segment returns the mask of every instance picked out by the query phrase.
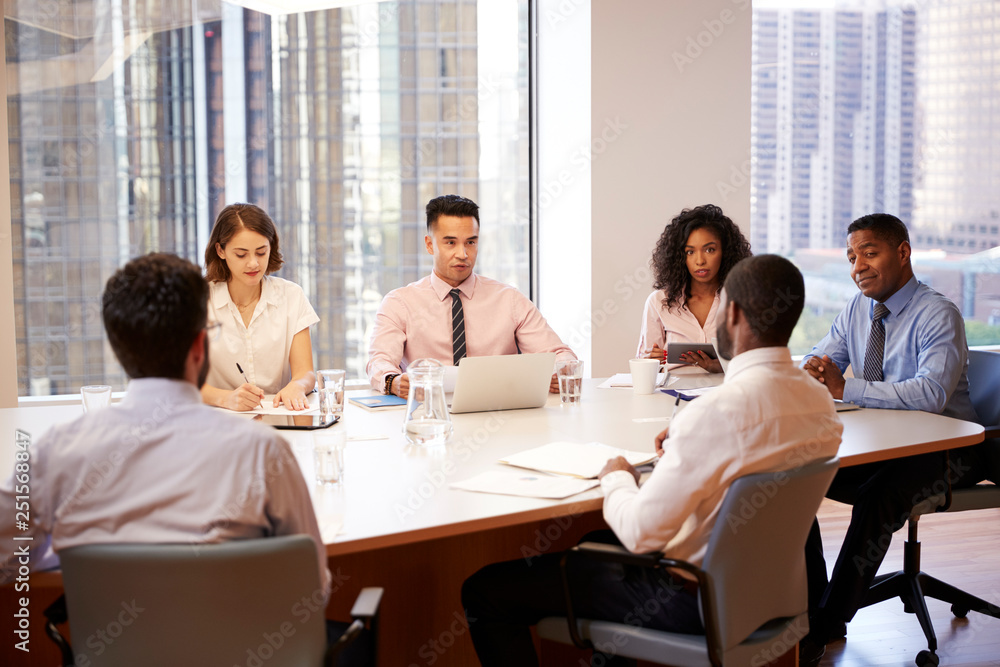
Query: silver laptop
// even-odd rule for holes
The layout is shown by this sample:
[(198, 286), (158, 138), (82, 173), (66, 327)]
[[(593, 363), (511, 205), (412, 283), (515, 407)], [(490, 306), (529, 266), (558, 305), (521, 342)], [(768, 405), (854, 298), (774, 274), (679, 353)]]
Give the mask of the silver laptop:
[(450, 407), (451, 413), (460, 413), (531, 408), (540, 407), (546, 403), (551, 377), (554, 371), (555, 353), (539, 353), (473, 357), (466, 357), (460, 360)]

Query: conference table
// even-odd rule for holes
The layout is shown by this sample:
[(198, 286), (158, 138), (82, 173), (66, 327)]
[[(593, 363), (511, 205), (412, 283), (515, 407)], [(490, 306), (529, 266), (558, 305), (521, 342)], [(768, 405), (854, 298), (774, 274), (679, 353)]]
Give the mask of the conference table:
[[(461, 581), (484, 565), (500, 560), (528, 558), (570, 547), (589, 531), (605, 527), (600, 513), (602, 497), (599, 487), (558, 501), (470, 492), (449, 488), (482, 472), (506, 469), (497, 459), (553, 441), (598, 442), (625, 449), (653, 452), (655, 435), (668, 425), (675, 399), (662, 393), (640, 396), (627, 389), (598, 387), (602, 380), (587, 379), (578, 405), (561, 405), (558, 395), (550, 395), (544, 408), (452, 415), (454, 433), (445, 445), (427, 447), (408, 444), (401, 433), (404, 408), (370, 412), (348, 402), (342, 421), (331, 428), (346, 432), (345, 473), (342, 483), (328, 487), (315, 483), (312, 456), (313, 431), (284, 431), (309, 485), (336, 584), (327, 615), (344, 619), (359, 588), (375, 585), (384, 587), (379, 650), (381, 666), (477, 665), (460, 599)], [(842, 467), (982, 442), (984, 429), (979, 425), (923, 412), (862, 409), (839, 413), (845, 429), (839, 455)], [(51, 424), (67, 421), (81, 414), (77, 406), (27, 407), (0, 410), (0, 476), (10, 476), (16, 428), (36, 439)], [(542, 647), (543, 665), (577, 665), (582, 654), (547, 642)], [(33, 608), (58, 594), (58, 575), (39, 574), (40, 602), (32, 601)], [(719, 381), (707, 375), (683, 377), (673, 388), (688, 388)], [(39, 608), (34, 616), (34, 647), (40, 652), (46, 649)], [(15, 664), (34, 664), (20, 654)], [(13, 595), (9, 586), (2, 588), (4, 599)], [(371, 392), (349, 392), (348, 397)]]

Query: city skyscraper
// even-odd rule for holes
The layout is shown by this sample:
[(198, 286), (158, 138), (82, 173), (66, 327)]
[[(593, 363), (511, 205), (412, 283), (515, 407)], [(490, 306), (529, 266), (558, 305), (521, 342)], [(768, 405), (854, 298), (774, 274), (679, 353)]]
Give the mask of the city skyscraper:
[(799, 248), (840, 246), (849, 222), (873, 210), (889, 212), (908, 220), (913, 212), (915, 107), (916, 13), (900, 6), (857, 6), (856, 2), (848, 9), (754, 9), (753, 58), (752, 153), (754, 157), (751, 208), (752, 243), (755, 250), (788, 254)]
[[(425, 275), (430, 265), (423, 249), (424, 205), (433, 196), (453, 192), (479, 200), (490, 239), (479, 262), (485, 272), (528, 289), (527, 3), (482, 9), (476, 0), (401, 0), (274, 17), (222, 2), (218, 9), (165, 8), (148, 0), (132, 15), (114, 14), (115, 5), (67, 4), (54, 19), (42, 7), (19, 3), (7, 23), (7, 63), (20, 73), (8, 96), (19, 394), (74, 393), (82, 384), (107, 383), (122, 389), (125, 378), (105, 342), (98, 301), (106, 278), (128, 258), (151, 250), (172, 251), (200, 263), (215, 214), (228, 203), (250, 200), (266, 209), (277, 223), (285, 265), (280, 274), (302, 286), (321, 319), (311, 334), (317, 367), (345, 367), (350, 377), (363, 377), (368, 334), (383, 293)], [(488, 11), (489, 32), (480, 34), (480, 11)], [(78, 30), (71, 38), (63, 34), (68, 24)]]

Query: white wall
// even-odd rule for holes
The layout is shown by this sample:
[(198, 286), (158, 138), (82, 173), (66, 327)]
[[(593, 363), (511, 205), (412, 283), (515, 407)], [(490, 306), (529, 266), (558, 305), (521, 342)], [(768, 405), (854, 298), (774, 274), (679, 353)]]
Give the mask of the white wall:
[(749, 235), (750, 68), (752, 15), (749, 0), (689, 0), (593, 0), (591, 22), (591, 136), (593, 141), (591, 245), (593, 249), (591, 299), (593, 336), (590, 374), (596, 377), (627, 371), (627, 359), (635, 354), (643, 303), (651, 290), (652, 278), (647, 265), (663, 226), (683, 208), (708, 203), (718, 204)]
[(627, 359), (635, 353), (643, 304), (653, 287), (648, 262), (662, 229), (681, 209), (711, 202), (719, 205), (749, 234), (750, 67), (752, 22), (749, 0), (538, 0), (538, 204), (539, 308), (562, 338), (586, 361), (587, 374), (596, 378), (627, 370)]
[(537, 144), (538, 166), (537, 191), (535, 195), (538, 286), (535, 302), (552, 327), (585, 363), (585, 374), (590, 375), (591, 343), (591, 292), (593, 251), (591, 245), (591, 69), (590, 64), (591, 0), (538, 0), (536, 15), (538, 39), (537, 56)]

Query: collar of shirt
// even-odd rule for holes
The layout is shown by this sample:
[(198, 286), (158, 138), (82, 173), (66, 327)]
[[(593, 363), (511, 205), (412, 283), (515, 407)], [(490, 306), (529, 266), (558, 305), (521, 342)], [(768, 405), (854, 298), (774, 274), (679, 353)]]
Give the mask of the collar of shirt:
[[(907, 283), (885, 301), (884, 304), (889, 310), (890, 314), (887, 318), (896, 318), (902, 311), (915, 293), (918, 287), (918, 282), (915, 276), (912, 276)], [(875, 299), (869, 299), (869, 306), (868, 311), (870, 320), (874, 311)]]
[[(214, 281), (210, 283), (210, 299), (214, 308), (218, 310), (225, 309), (232, 305), (233, 309), (238, 313), (238, 309), (232, 299), (228, 289), (228, 283), (221, 281)], [(260, 301), (267, 306), (280, 306), (279, 302), (278, 293), (275, 283), (269, 276), (263, 276), (262, 283)]]
[(730, 362), (725, 374), (724, 383), (729, 383), (737, 376), (744, 371), (755, 366), (764, 365), (786, 365), (790, 367), (793, 365), (789, 348), (785, 347), (764, 347), (747, 351), (735, 356)]
[[(443, 301), (450, 296), (450, 291), (454, 288), (443, 280), (435, 273), (432, 272), (430, 279), (432, 289), (441, 301)], [(477, 277), (474, 273), (456, 287), (468, 300), (473, 297), (477, 281)]]
[(128, 384), (126, 394), (121, 404), (127, 406), (137, 406), (154, 402), (171, 403), (201, 403), (201, 396), (197, 387), (188, 381), (184, 380), (156, 377), (130, 379)]

